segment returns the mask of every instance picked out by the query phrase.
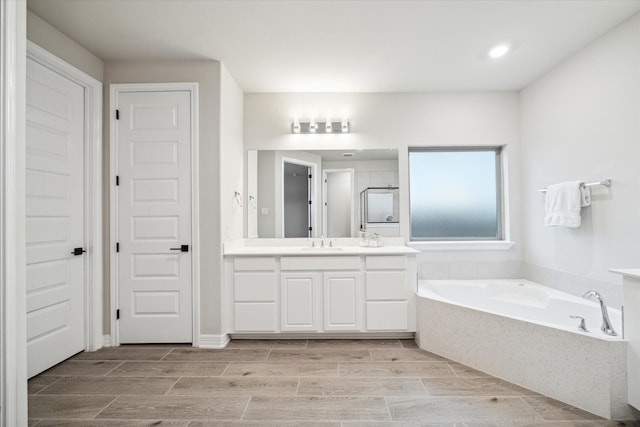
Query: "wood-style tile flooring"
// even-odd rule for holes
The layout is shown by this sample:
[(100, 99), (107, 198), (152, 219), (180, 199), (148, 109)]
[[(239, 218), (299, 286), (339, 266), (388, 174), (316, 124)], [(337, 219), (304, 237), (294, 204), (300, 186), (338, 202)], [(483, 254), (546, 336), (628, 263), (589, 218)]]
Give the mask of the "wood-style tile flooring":
[(34, 426), (198, 426), (319, 426), (327, 427), (396, 426), (538, 426), (583, 427), (629, 425), (640, 425), (636, 422), (612, 422), (422, 350), (409, 340), (234, 340), (223, 350), (196, 349), (187, 346), (161, 345), (124, 346), (79, 354), (29, 380), (29, 425)]

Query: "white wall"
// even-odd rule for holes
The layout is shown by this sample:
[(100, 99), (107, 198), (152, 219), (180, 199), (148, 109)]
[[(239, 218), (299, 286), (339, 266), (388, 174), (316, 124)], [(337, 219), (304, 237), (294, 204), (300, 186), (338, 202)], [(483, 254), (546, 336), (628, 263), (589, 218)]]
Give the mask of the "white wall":
[[(619, 305), (622, 297), (621, 278), (606, 271), (611, 267), (640, 267), (640, 191), (640, 73), (640, 15), (636, 15), (587, 47), (529, 86), (521, 92), (522, 184), (526, 273), (538, 281), (578, 294), (592, 288), (604, 292), (609, 304)], [(544, 196), (535, 190), (556, 182), (570, 180), (598, 181), (607, 178), (613, 179), (611, 190), (601, 187), (592, 189), (593, 201), (591, 206), (582, 210), (582, 226), (577, 229), (543, 226)]]
[[(224, 65), (221, 63), (220, 134), (220, 152), (221, 198), (220, 202), (222, 231), (223, 241), (243, 238), (243, 207), (239, 206), (234, 195), (237, 190), (242, 196), (242, 206), (248, 205), (248, 197), (243, 192), (244, 175), (243, 160), (244, 156), (243, 143), (243, 93)], [(207, 189), (206, 184), (202, 189)]]
[(104, 68), (104, 64), (102, 60), (55, 28), (50, 25), (32, 12), (27, 11), (27, 38), (31, 41), (101, 82), (103, 81)]
[[(424, 252), (419, 257), (422, 276), (434, 278), (501, 277), (520, 277), (521, 256), (519, 170), (518, 94), (513, 92), (477, 93), (444, 93), (337, 93), (245, 94), (245, 150), (281, 150), (391, 148), (399, 148), (399, 178), (401, 213), (401, 232), (403, 237), (409, 237), (408, 187), (408, 147), (429, 146), (490, 145), (506, 145), (509, 159), (509, 183), (511, 238), (518, 243), (509, 251), (470, 251)], [(328, 116), (338, 118), (346, 117), (351, 121), (352, 134), (290, 134), (291, 119), (323, 118)]]

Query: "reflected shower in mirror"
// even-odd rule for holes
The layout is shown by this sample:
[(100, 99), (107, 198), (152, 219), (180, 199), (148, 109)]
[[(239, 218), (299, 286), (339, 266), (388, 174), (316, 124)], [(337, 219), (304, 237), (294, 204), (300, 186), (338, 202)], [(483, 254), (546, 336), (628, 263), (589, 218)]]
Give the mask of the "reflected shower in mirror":
[[(370, 150), (270, 150), (248, 151), (247, 156), (247, 194), (252, 203), (247, 206), (248, 227), (247, 238), (320, 237), (332, 238), (341, 237), (357, 237), (361, 226), (361, 212), (360, 193), (370, 187), (395, 189), (393, 204), (386, 216), (393, 219), (383, 224), (389, 227), (392, 222), (399, 230), (397, 219), (398, 153), (396, 149), (374, 149)], [(378, 234), (391, 235), (387, 232)]]
[(360, 230), (371, 233), (376, 233), (385, 237), (399, 237), (399, 196), (398, 187), (368, 187), (360, 193)]

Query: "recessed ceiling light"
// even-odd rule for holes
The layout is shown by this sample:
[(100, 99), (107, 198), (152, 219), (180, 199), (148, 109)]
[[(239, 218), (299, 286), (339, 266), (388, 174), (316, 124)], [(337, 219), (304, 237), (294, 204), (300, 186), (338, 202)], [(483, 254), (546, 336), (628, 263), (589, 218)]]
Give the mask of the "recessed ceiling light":
[(510, 45), (506, 44), (500, 44), (493, 47), (489, 50), (488, 55), (491, 58), (495, 59), (500, 58), (504, 56), (508, 53), (510, 49)]

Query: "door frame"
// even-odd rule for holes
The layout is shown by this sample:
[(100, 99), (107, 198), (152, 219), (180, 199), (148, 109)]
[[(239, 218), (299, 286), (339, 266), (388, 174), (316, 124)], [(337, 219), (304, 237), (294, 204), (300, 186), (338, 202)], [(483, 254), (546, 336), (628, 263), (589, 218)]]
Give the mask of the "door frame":
[(85, 271), (84, 276), (84, 345), (85, 351), (96, 351), (104, 345), (102, 316), (103, 308), (103, 249), (102, 234), (103, 230), (102, 209), (102, 83), (27, 39), (27, 58), (33, 60), (41, 65), (79, 85), (84, 89), (84, 166), (84, 239), (83, 246), (87, 250), (84, 262)]
[(295, 158), (282, 156), (281, 159), (279, 172), (280, 186), (280, 196), (277, 205), (281, 213), (281, 219), (280, 223), (282, 238), (286, 237), (285, 235), (284, 194), (284, 171), (285, 163), (294, 164), (307, 167), (311, 169), (311, 174), (313, 178), (309, 179), (310, 190), (309, 193), (309, 197), (312, 203), (309, 212), (311, 216), (310, 226), (312, 227), (310, 238), (317, 236), (318, 209), (316, 208), (317, 200), (317, 191), (315, 181), (318, 167), (315, 163)]
[(181, 83), (154, 83), (110, 84), (109, 116), (110, 136), (110, 243), (110, 310), (109, 314), (110, 324), (110, 346), (120, 346), (119, 331), (119, 326), (116, 316), (119, 298), (118, 265), (118, 258), (116, 254), (116, 245), (118, 233), (118, 215), (119, 211), (116, 182), (116, 177), (118, 173), (118, 146), (117, 123), (115, 115), (119, 93), (128, 92), (189, 91), (191, 101), (191, 157), (190, 161), (191, 173), (191, 237), (192, 309), (192, 347), (199, 347), (200, 339), (200, 309), (199, 302), (200, 298), (199, 213), (199, 170), (198, 166), (199, 150), (199, 103), (198, 98), (199, 84), (195, 82), (185, 82)]
[(20, 167), (24, 165), (25, 103), (25, 82), (26, 2), (0, 1), (0, 406), (0, 426), (5, 427), (27, 424), (26, 326), (25, 285), (25, 272), (24, 255), (25, 251), (24, 214), (24, 174)]
[(355, 168), (339, 168), (337, 169), (323, 169), (322, 183), (323, 187), (322, 198), (323, 220), (323, 227), (322, 231), (325, 236), (328, 236), (328, 210), (327, 205), (328, 195), (327, 186), (328, 188), (327, 179), (327, 175), (332, 173), (347, 172), (350, 174), (351, 197), (350, 198), (350, 236), (347, 237), (355, 237), (354, 232), (356, 228), (356, 221), (354, 217), (355, 209), (355, 204), (354, 200), (356, 192), (354, 191), (355, 183)]

